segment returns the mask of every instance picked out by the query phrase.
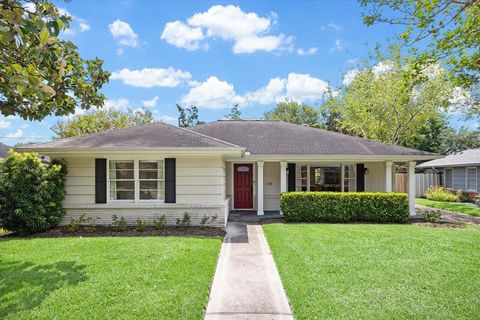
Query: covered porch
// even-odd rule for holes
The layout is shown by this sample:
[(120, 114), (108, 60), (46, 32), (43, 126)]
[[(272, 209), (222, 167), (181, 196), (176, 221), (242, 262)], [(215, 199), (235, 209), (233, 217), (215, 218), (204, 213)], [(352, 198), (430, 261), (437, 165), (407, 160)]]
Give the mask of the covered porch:
[(415, 161), (396, 160), (358, 161), (327, 160), (320, 159), (275, 161), (268, 159), (246, 160), (227, 162), (226, 169), (227, 183), (226, 187), (230, 212), (261, 215), (276, 213), (280, 213), (280, 193), (290, 191), (360, 192), (395, 192), (395, 169), (398, 164), (407, 168), (408, 176), (408, 194), (410, 215), (415, 215)]

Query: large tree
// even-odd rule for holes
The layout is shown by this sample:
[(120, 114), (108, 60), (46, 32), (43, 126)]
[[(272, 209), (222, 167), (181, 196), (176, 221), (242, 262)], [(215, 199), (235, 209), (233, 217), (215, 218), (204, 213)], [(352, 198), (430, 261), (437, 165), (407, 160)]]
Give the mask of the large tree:
[(469, 130), (465, 127), (461, 127), (461, 128), (457, 130), (450, 128), (446, 129), (442, 134), (441, 145), (440, 153), (445, 154), (450, 154), (454, 153), (468, 149), (476, 148), (480, 148), (480, 130)]
[(188, 128), (186, 127), (191, 127), (204, 123), (204, 122), (199, 120), (198, 108), (194, 105), (190, 107), (182, 107), (181, 105), (177, 104), (177, 109), (179, 113), (178, 122), (179, 127)]
[(242, 118), (242, 113), (239, 109), (239, 105), (237, 104), (235, 104), (230, 110), (230, 111), (226, 116), (225, 114), (225, 119), (232, 120), (241, 120)]
[(279, 120), (292, 123), (311, 126), (312, 127), (319, 127), (319, 110), (316, 109), (305, 104), (300, 104), (294, 101), (288, 100), (286, 101), (277, 103), (276, 107), (269, 111), (264, 114), (264, 118), (268, 120)]
[(408, 47), (418, 48), (413, 56), (416, 65), (421, 68), (427, 63), (431, 64), (441, 62), (448, 64), (448, 70), (456, 84), (469, 89), (476, 98), (471, 106), (470, 113), (480, 115), (478, 99), (480, 92), (479, 84), (480, 80), (480, 0), (437, 0), (433, 1), (399, 0), (394, 1), (384, 0), (359, 0), (364, 8), (364, 23), (369, 26), (378, 23), (387, 23), (405, 28), (400, 35), (400, 40)]
[[(421, 137), (431, 121), (439, 118), (450, 106), (454, 88), (450, 81), (445, 77), (442, 67), (427, 68), (419, 75), (412, 70), (407, 60), (400, 55), (398, 47), (392, 46), (388, 55), (379, 55), (377, 61), (372, 61), (363, 69), (357, 70), (356, 75), (351, 82), (339, 89), (337, 96), (333, 99), (329, 99), (325, 108), (331, 112), (339, 114), (340, 128), (356, 135), (386, 143), (407, 145)], [(417, 81), (420, 76), (423, 81)]]
[(52, 129), (56, 136), (56, 138), (65, 138), (75, 136), (79, 136), (114, 129), (116, 129), (146, 124), (153, 123), (154, 119), (151, 112), (146, 109), (129, 110), (125, 112), (110, 108), (108, 109), (92, 110), (84, 114), (73, 116), (72, 118), (57, 122)]
[[(0, 8), (0, 111), (4, 116), (17, 115), (25, 119), (40, 120), (49, 115), (55, 115), (59, 116), (71, 114), (78, 105), (83, 109), (88, 109), (93, 106), (99, 107), (103, 106), (105, 97), (98, 90), (109, 80), (109, 73), (102, 69), (103, 61), (99, 59), (85, 60), (80, 57), (77, 47), (70, 41), (63, 40), (58, 37), (61, 32), (70, 28), (69, 24), (71, 17), (61, 14), (54, 4), (45, 0), (22, 1), (14, 0), (1, 0)], [(26, 6), (27, 2), (34, 6)]]

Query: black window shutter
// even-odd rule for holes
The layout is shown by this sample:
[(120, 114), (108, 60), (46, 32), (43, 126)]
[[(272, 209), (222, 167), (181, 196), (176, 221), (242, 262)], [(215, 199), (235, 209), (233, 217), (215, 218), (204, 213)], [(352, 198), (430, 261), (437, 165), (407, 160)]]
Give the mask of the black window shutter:
[(294, 163), (289, 163), (288, 166), (288, 190), (289, 192), (297, 190), (296, 189), (296, 164)]
[(165, 203), (176, 203), (176, 159), (174, 158), (166, 158), (165, 161)]
[(95, 161), (95, 203), (107, 203), (107, 164), (106, 159), (97, 158)]
[(356, 168), (357, 186), (356, 190), (357, 192), (361, 192), (365, 191), (365, 165), (363, 164), (356, 164)]

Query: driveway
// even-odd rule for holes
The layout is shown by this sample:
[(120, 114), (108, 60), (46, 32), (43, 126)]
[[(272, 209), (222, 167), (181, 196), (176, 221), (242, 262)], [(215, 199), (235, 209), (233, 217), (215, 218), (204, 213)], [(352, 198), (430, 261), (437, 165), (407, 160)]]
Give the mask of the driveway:
[(227, 233), (221, 250), (206, 312), (205, 319), (209, 320), (216, 319), (293, 319), (292, 312), (277, 269), (263, 232), (261, 225), (250, 225), (236, 222), (227, 224)]

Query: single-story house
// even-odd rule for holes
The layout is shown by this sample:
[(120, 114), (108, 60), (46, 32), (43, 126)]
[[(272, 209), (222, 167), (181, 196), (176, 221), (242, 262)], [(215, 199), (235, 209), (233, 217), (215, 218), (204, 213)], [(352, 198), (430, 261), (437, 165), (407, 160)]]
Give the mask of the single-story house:
[(2, 143), (0, 143), (0, 159), (5, 158), (9, 156), (9, 150), (12, 148)]
[(445, 188), (453, 190), (462, 190), (469, 193), (469, 198), (473, 200), (480, 192), (480, 148), (475, 149), (470, 149), (447, 156), (443, 158), (437, 159), (423, 163), (416, 167), (426, 173), (440, 174), (442, 184)]
[(33, 151), (54, 158), (64, 158), (67, 162), (66, 197), (64, 203), (67, 212), (63, 223), (84, 213), (99, 218), (98, 223), (110, 223), (112, 215), (123, 216), (132, 225), (139, 218), (149, 222), (161, 215), (166, 215), (168, 223), (172, 224), (186, 212), (192, 217), (192, 224), (198, 224), (204, 215), (217, 217), (215, 224), (224, 225), (230, 211), (243, 210), (262, 216), (265, 212), (279, 212), (280, 193), (287, 191), (358, 191), (391, 192), (393, 188), (394, 163), (405, 163), (409, 171), (409, 197), (411, 214), (414, 214), (415, 181), (414, 176), (416, 161), (438, 158), (435, 154), (310, 127), (278, 121), (250, 120), (222, 120), (185, 129), (160, 122), (151, 124), (107, 131), (88, 135), (56, 140), (52, 142), (20, 147), (18, 151)]

